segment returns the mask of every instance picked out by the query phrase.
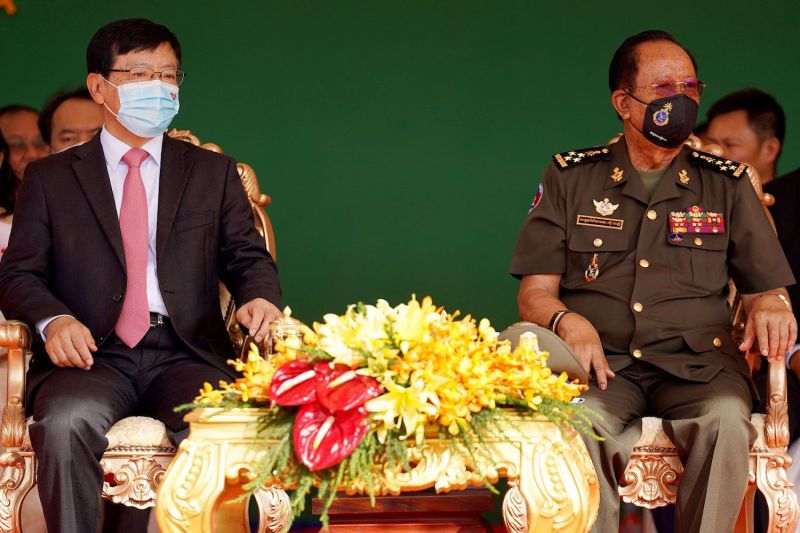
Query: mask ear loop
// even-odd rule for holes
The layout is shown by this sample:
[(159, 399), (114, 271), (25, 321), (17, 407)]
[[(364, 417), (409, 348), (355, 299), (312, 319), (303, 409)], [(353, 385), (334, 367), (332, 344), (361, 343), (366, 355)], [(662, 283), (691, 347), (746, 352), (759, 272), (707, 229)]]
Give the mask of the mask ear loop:
[[(117, 89), (119, 95), (119, 86), (114, 84), (115, 83), (111, 82), (103, 76), (99, 74), (98, 75), (99, 77), (107, 83)], [(118, 118), (118, 114), (113, 112), (107, 105), (104, 100), (103, 104), (106, 109), (116, 118)]]
[[(647, 107), (649, 104), (639, 99), (626, 89), (622, 90), (629, 96), (639, 103)], [(631, 121), (631, 124), (642, 136), (646, 138), (646, 136), (643, 130), (644, 123), (644, 119), (641, 128), (637, 128)]]

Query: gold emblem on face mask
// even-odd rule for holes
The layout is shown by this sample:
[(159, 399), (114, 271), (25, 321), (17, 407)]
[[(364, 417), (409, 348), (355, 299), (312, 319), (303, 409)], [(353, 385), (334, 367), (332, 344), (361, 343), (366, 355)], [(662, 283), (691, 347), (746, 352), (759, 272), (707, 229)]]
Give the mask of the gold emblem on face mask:
[(625, 172), (617, 167), (614, 167), (613, 172), (611, 176), (611, 179), (615, 182), (619, 182), (623, 177), (623, 172)]
[(690, 178), (688, 175), (687, 170), (683, 169), (679, 171), (679, 178), (682, 184), (686, 185), (690, 182)]
[(653, 114), (653, 121), (655, 125), (660, 126), (666, 126), (669, 122), (669, 114), (672, 109), (672, 103), (668, 102), (661, 109), (657, 111)]

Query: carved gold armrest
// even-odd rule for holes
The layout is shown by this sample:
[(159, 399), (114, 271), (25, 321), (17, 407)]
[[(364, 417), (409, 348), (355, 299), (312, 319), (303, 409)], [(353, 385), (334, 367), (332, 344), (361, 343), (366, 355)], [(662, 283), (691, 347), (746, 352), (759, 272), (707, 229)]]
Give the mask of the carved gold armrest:
[(788, 403), (787, 398), (787, 372), (784, 359), (776, 362), (769, 362), (769, 375), (767, 391), (768, 397), (765, 420), (765, 438), (768, 448), (787, 448), (789, 441)]
[(3, 411), (3, 416), (0, 428), (0, 443), (7, 447), (18, 447), (22, 445), (25, 429), (24, 395), (25, 389), (25, 354), (29, 351), (31, 344), (30, 330), (24, 323), (16, 321), (10, 321), (0, 325), (0, 347), (7, 349), (8, 366), (7, 381), (8, 385), (6, 402)]

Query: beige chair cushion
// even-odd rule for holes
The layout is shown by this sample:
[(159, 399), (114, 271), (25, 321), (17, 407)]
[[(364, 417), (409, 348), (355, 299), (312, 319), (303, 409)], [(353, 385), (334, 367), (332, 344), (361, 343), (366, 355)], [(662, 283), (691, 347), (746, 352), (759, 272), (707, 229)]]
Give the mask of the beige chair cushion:
[(171, 447), (172, 445), (166, 431), (165, 425), (160, 421), (147, 417), (135, 416), (122, 419), (112, 426), (106, 435), (109, 442), (108, 449), (113, 449), (119, 447)]
[[(653, 417), (644, 417), (642, 420), (642, 433), (640, 438), (636, 444), (636, 448), (675, 448), (675, 446), (663, 430), (662, 419)], [(768, 449), (765, 443), (764, 430), (764, 415), (757, 413), (751, 413), (751, 423), (756, 430), (757, 436), (751, 450), (755, 451)]]

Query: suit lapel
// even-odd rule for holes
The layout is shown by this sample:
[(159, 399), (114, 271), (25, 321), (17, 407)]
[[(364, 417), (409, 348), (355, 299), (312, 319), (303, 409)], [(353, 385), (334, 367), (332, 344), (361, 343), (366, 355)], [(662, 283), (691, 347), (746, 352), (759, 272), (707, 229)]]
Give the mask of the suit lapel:
[(159, 193), (156, 242), (156, 258), (162, 257), (168, 236), (172, 227), (192, 166), (191, 162), (187, 156), (188, 151), (183, 141), (176, 141), (165, 135), (163, 143), (161, 167), (159, 181)]
[(99, 133), (92, 140), (76, 149), (75, 154), (79, 159), (71, 165), (92, 209), (112, 247), (124, 271), (125, 269), (124, 252), (116, 207), (100, 139)]

